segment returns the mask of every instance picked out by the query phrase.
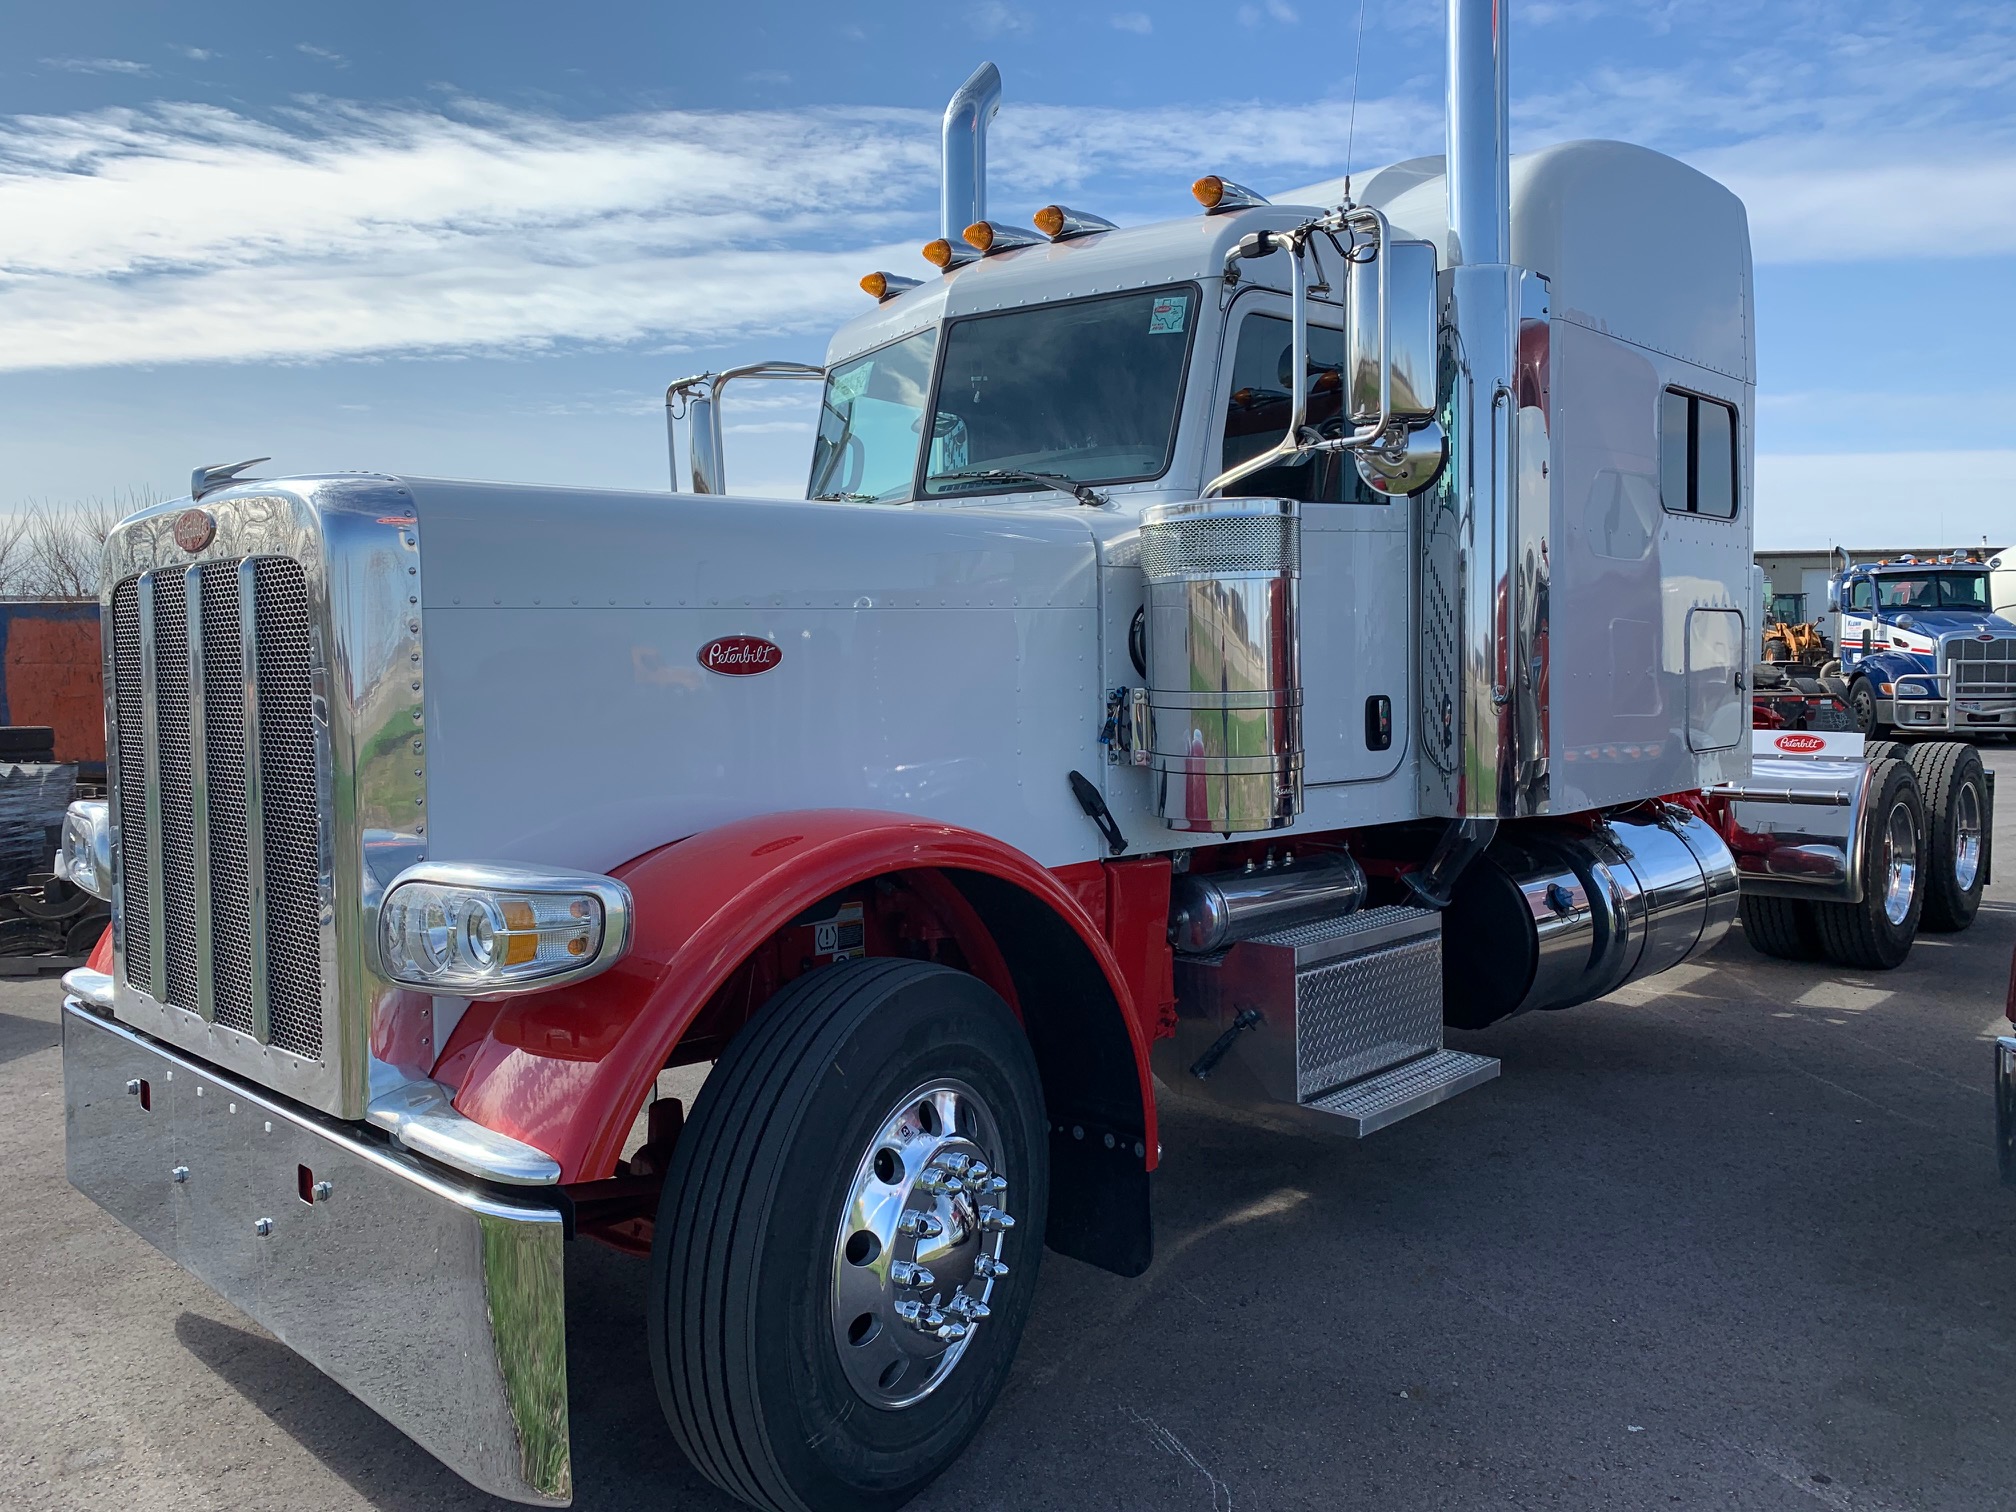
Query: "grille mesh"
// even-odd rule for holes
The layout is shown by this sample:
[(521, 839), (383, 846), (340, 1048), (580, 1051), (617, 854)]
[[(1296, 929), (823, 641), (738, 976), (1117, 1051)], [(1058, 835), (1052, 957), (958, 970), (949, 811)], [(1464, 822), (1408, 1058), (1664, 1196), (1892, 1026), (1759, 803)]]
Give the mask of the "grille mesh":
[[(149, 912), (144, 730), (137, 578), (119, 584), (113, 595), (114, 702), (118, 751), (114, 774), (121, 830), (127, 978), (147, 991), (156, 949), (164, 959), (170, 1004), (195, 1011), (201, 1001), (194, 901), (196, 878), (206, 876), (210, 888), (212, 998), (218, 1024), (255, 1033), (246, 783), (246, 694), (240, 618), (239, 561), (214, 561), (199, 568), (203, 723), (209, 854), (197, 856), (190, 767), (192, 690), (186, 593), (182, 573), (159, 571), (154, 580), (156, 745), (160, 767), (163, 940), (152, 939)], [(320, 870), (322, 819), (318, 806), (316, 727), (312, 718), (308, 591), (301, 565), (287, 558), (258, 557), (253, 564), (258, 681), (256, 702), (263, 802), (269, 1043), (311, 1059), (323, 1054)]]
[(169, 1002), (192, 1007), (198, 1002), (197, 953), (194, 912), (195, 864), (190, 765), (189, 671), (185, 589), (181, 574), (163, 574), (155, 579), (153, 602), (156, 678), (157, 749), (160, 781), (162, 909), (165, 938), (159, 945), (164, 955)]
[(322, 1042), (318, 819), (314, 729), (310, 705), (310, 655), (305, 577), (298, 563), (283, 558), (261, 558), (255, 567), (258, 643), (260, 725), (267, 902), (271, 1043), (309, 1057), (319, 1053)]
[(1300, 524), (1294, 516), (1263, 516), (1243, 514), (1178, 518), (1144, 525), (1140, 533), (1142, 568), (1151, 581), (1200, 574), (1269, 574), (1299, 571)]
[(1973, 639), (1947, 641), (1948, 669), (1952, 676), (1954, 696), (2003, 695), (2016, 693), (2016, 640), (2005, 637), (1989, 641)]
[(137, 579), (118, 584), (113, 597), (114, 691), (113, 715), (117, 755), (114, 777), (118, 790), (126, 974), (129, 982), (145, 991), (150, 983), (153, 948), (149, 920), (149, 856), (146, 825), (141, 661)]
[(244, 696), (240, 640), (237, 562), (206, 563), (202, 570), (202, 625), (204, 638), (206, 770), (208, 788), (213, 990), (217, 1022), (249, 1034), (253, 1029), (250, 923), (251, 904), (245, 842)]

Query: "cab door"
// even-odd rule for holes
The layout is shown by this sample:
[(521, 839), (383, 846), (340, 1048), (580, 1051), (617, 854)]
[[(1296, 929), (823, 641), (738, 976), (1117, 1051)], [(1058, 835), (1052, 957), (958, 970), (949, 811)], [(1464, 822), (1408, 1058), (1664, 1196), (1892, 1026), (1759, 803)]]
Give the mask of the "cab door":
[[(1410, 508), (1365, 489), (1349, 456), (1330, 452), (1253, 474), (1226, 491), (1232, 495), (1292, 497), (1301, 503), (1303, 560), (1299, 596), (1306, 787), (1372, 781), (1392, 775), (1405, 759), (1410, 732), (1412, 554)], [(1216, 433), (1206, 470), (1212, 473), (1257, 455), (1283, 438), (1291, 405), (1291, 332), (1287, 299), (1262, 289), (1244, 292), (1228, 311)], [(1339, 311), (1312, 301), (1307, 384), (1310, 395), (1309, 423), (1329, 436), (1340, 433), (1344, 342)]]

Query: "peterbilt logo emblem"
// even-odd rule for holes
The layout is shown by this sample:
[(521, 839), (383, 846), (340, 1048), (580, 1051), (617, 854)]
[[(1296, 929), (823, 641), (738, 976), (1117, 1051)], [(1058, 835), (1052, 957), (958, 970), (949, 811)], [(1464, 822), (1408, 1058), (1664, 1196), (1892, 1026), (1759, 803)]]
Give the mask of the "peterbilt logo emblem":
[(1774, 743), (1780, 749), (1790, 753), (1809, 753), (1824, 749), (1826, 742), (1822, 737), (1806, 734), (1787, 734), (1777, 737)]
[(216, 522), (208, 511), (198, 508), (189, 508), (178, 515), (173, 526), (173, 538), (176, 545), (185, 552), (193, 554), (202, 550), (213, 541), (216, 531)]
[(781, 662), (782, 652), (777, 645), (761, 637), (749, 636), (728, 636), (715, 639), (699, 649), (697, 660), (709, 671), (728, 676), (751, 676), (771, 670)]

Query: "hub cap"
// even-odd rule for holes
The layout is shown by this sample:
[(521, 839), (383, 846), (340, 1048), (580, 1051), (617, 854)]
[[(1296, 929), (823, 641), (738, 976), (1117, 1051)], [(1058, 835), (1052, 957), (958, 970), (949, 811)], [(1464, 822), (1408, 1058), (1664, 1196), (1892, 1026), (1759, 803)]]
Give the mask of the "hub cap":
[(898, 1410), (924, 1398), (950, 1375), (989, 1313), (988, 1298), (1007, 1267), (1000, 1259), (1006, 1230), (1015, 1224), (1007, 1209), (1008, 1181), (999, 1168), (1002, 1146), (996, 1120), (976, 1091), (960, 1081), (937, 1080), (916, 1088), (887, 1113), (861, 1159), (844, 1200), (834, 1246), (831, 1304), (832, 1332), (844, 1373), (859, 1396), (875, 1407)]
[(1917, 862), (1917, 833), (1915, 821), (1908, 805), (1899, 803), (1891, 810), (1885, 829), (1883, 841), (1886, 876), (1884, 912), (1891, 925), (1901, 925), (1909, 913), (1915, 889)]
[(1982, 843), (1982, 830), (1979, 798), (1974, 784), (1970, 782), (1961, 788), (1955, 805), (1954, 824), (1954, 881), (1962, 892), (1971, 891), (1979, 872)]

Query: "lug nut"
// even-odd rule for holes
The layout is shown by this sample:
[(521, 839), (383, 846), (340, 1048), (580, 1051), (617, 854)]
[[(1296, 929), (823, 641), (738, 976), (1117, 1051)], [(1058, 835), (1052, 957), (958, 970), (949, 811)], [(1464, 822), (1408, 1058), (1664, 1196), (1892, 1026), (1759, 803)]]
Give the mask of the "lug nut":
[(955, 1295), (947, 1305), (947, 1309), (970, 1323), (980, 1321), (991, 1315), (991, 1309), (977, 1299), (967, 1296), (963, 1291)]
[(946, 1322), (932, 1330), (940, 1340), (949, 1344), (958, 1342), (967, 1336), (968, 1330), (966, 1325), (956, 1322)]
[(1008, 1183), (1006, 1178), (997, 1175), (989, 1177), (984, 1183), (980, 1183), (977, 1189), (978, 1195), (985, 1195), (1000, 1196), (1008, 1190)]
[(995, 1257), (983, 1254), (975, 1258), (973, 1269), (976, 1275), (986, 1278), (998, 1278), (1009, 1274), (1009, 1266)]
[(1006, 1212), (991, 1206), (982, 1206), (979, 1211), (979, 1223), (983, 1230), (998, 1231), (1012, 1228), (1015, 1224), (1014, 1218)]
[(926, 1168), (919, 1176), (917, 1186), (920, 1190), (933, 1194), (955, 1194), (963, 1191), (966, 1187), (960, 1178), (950, 1174), (935, 1164)]
[(973, 1162), (971, 1158), (959, 1152), (939, 1155), (933, 1162), (956, 1174), (964, 1174)]
[(930, 1239), (942, 1236), (944, 1231), (942, 1222), (933, 1215), (909, 1210), (903, 1214), (898, 1226), (902, 1234)]
[(990, 1176), (991, 1170), (983, 1161), (973, 1160), (962, 1174), (971, 1182), (978, 1183), (983, 1181)]
[(928, 1268), (908, 1261), (898, 1261), (891, 1266), (891, 1279), (899, 1287), (928, 1287), (934, 1284), (936, 1277)]

